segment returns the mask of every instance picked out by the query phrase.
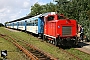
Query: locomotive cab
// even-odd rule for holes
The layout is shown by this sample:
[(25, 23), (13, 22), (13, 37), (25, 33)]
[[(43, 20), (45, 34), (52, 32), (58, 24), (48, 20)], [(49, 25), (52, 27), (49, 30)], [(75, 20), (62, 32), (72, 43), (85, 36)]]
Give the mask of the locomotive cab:
[(46, 40), (56, 45), (61, 45), (66, 46), (70, 45), (69, 46), (73, 44), (76, 45), (77, 43), (77, 36), (76, 38), (77, 34), (77, 24), (76, 20), (72, 19), (67, 19), (63, 14), (59, 15), (57, 14), (54, 14), (46, 16), (44, 22), (45, 20), (44, 32), (44, 36)]

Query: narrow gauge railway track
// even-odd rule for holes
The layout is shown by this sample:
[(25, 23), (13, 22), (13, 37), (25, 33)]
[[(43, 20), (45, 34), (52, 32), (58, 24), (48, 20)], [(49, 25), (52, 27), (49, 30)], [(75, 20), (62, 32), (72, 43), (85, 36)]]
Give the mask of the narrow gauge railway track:
[[(69, 55), (73, 57), (77, 60), (83, 60), (77, 56), (76, 56), (73, 54), (69, 52), (58, 46), (53, 45), (55, 44), (49, 43), (52, 45), (56, 47)], [(43, 40), (41, 39), (37, 38), (40, 40)], [(33, 37), (34, 37), (34, 36), (33, 35)]]
[(38, 58), (31, 53), (23, 47), (21, 46), (17, 43), (16, 42), (16, 41), (11, 40), (13, 41), (9, 40), (9, 36), (8, 38), (7, 35), (0, 34), (0, 37), (11, 42), (12, 43), (21, 50), (22, 50), (23, 53), (32, 60), (38, 60)]
[[(73, 54), (72, 54), (65, 50), (57, 46), (57, 48), (61, 50), (69, 55), (73, 57), (77, 60), (83, 60), (77, 56), (76, 56)], [(29, 43), (17, 37), (17, 39), (20, 39), (18, 40), (26, 44), (31, 47), (33, 47), (33, 45), (27, 44)], [(41, 39), (40, 39), (36, 37), (38, 40), (43, 40)], [(51, 44), (52, 45), (56, 47), (55, 45)], [(31, 36), (35, 37), (32, 35), (31, 35)], [(39, 49), (37, 48), (36, 48), (37, 50)], [(29, 33), (29, 35), (30, 35), (30, 34)], [(46, 53), (46, 55), (47, 55), (47, 54)]]
[[(17, 40), (11, 37), (12, 36), (4, 35), (4, 34), (0, 34), (0, 37), (4, 38), (6, 40), (10, 41), (11, 42), (16, 46), (23, 52), (26, 54), (26, 56), (28, 56), (30, 58), (30, 60), (58, 60), (50, 55), (44, 52), (37, 48), (34, 47), (33, 45), (29, 44), (27, 42), (23, 41), (20, 40), (20, 42), (21, 42), (27, 45), (26, 46), (30, 47), (30, 49), (27, 50), (27, 49), (22, 46), (16, 41)], [(10, 39), (12, 39), (10, 40)], [(11, 41), (12, 40), (12, 41)]]

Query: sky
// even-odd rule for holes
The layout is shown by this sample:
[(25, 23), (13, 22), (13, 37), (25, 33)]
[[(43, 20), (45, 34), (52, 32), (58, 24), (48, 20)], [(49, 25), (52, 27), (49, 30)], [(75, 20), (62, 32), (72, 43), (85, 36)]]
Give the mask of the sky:
[(31, 6), (32, 6), (36, 3), (38, 2), (40, 5), (46, 4), (54, 1), (52, 0), (0, 0), (0, 23), (4, 23), (3, 24), (6, 22), (12, 21), (19, 18), (23, 17), (30, 13), (30, 10)]

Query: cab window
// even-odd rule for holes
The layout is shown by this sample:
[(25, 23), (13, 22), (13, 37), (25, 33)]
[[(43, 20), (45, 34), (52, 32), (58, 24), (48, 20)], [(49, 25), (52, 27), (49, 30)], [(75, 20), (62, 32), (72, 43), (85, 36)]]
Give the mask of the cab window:
[(54, 16), (48, 16), (48, 21), (54, 20)]

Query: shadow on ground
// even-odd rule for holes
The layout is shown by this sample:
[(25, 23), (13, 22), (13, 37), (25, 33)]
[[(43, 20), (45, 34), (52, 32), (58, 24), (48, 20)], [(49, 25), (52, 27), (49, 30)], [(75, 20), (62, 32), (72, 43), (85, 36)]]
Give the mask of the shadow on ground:
[(90, 44), (85, 43), (83, 42), (79, 42), (78, 45), (79, 46), (81, 47), (90, 45)]

